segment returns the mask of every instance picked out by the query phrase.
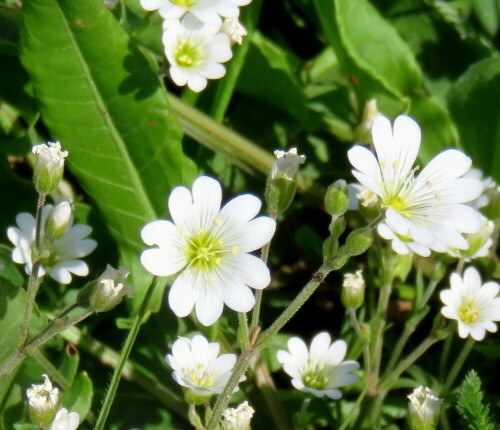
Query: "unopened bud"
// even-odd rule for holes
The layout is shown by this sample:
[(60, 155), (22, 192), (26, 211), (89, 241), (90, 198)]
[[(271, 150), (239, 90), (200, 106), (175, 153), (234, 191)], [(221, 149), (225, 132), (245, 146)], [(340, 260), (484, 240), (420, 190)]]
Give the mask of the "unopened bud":
[(36, 191), (40, 194), (45, 195), (54, 190), (57, 186), (62, 177), (64, 169), (64, 161), (68, 154), (68, 152), (62, 150), (59, 142), (50, 142), (46, 144), (40, 144), (33, 147), (32, 151), (35, 155), (36, 160), (35, 162), (33, 179)]
[(343, 285), (342, 283), (341, 299), (344, 306), (348, 309), (357, 309), (363, 304), (365, 291), (365, 282), (362, 274), (362, 270), (358, 270), (354, 273), (348, 273), (344, 274)]
[(72, 210), (70, 205), (67, 201), (63, 201), (53, 208), (47, 217), (45, 224), (44, 231), (46, 240), (52, 241), (60, 237), (64, 234), (67, 229), (72, 217)]
[(130, 272), (126, 267), (121, 267), (117, 270), (109, 265), (100, 277), (95, 281), (89, 284), (81, 290), (78, 296), (77, 301), (79, 305), (92, 308), (96, 312), (104, 312), (110, 310), (119, 304), (125, 295), (130, 297), (133, 291), (133, 287), (124, 282)]
[(362, 121), (356, 129), (356, 139), (359, 143), (363, 143), (368, 144), (372, 142), (371, 131), (375, 118), (380, 115), (377, 106), (377, 99), (372, 99), (367, 101), (364, 108), (362, 117)]
[(45, 380), (43, 384), (34, 384), (26, 391), (29, 403), (29, 415), (32, 422), (37, 428), (48, 428), (52, 421), (59, 407), (59, 390), (55, 387), (53, 387), (51, 382), (46, 374), (42, 374)]
[(236, 19), (226, 18), (222, 24), (221, 31), (227, 35), (232, 43), (235, 43), (241, 45), (243, 41), (243, 37), (245, 37), (248, 33), (244, 26)]
[(408, 406), (410, 427), (413, 430), (433, 430), (437, 427), (440, 407), (443, 401), (442, 399), (438, 398), (436, 393), (428, 387), (420, 386), (413, 391), (413, 393), (408, 396), (409, 402)]
[(251, 406), (249, 406), (247, 401), (245, 401), (236, 408), (229, 408), (225, 410), (223, 414), (222, 427), (223, 430), (251, 430), (250, 422), (255, 411)]
[(298, 156), (296, 148), (292, 148), (287, 152), (276, 149), (275, 154), (276, 158), (272, 170), (267, 182), (265, 194), (270, 213), (276, 216), (286, 210), (292, 202), (296, 192), (297, 187), (296, 178), (298, 172), (299, 166), (305, 162), (306, 157), (303, 155)]
[(327, 211), (330, 215), (334, 215), (338, 216), (343, 215), (347, 211), (349, 204), (349, 198), (348, 187), (346, 181), (342, 180), (338, 180), (328, 187), (325, 197), (325, 207)]
[(368, 227), (357, 229), (351, 232), (346, 239), (346, 244), (345, 242), (346, 249), (346, 253), (350, 256), (355, 256), (360, 255), (367, 251), (370, 246), (372, 242), (372, 230)]

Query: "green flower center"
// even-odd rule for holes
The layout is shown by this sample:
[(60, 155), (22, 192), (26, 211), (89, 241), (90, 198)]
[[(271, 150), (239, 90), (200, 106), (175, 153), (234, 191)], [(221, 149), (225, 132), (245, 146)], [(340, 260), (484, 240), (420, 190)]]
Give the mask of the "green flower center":
[(200, 66), (203, 62), (204, 52), (202, 48), (193, 42), (186, 40), (181, 40), (174, 51), (174, 55), (176, 62), (179, 66), (187, 68)]
[(404, 199), (398, 196), (394, 196), (387, 199), (386, 203), (389, 207), (390, 206), (399, 212), (403, 212), (407, 207), (407, 203), (404, 200)]
[(461, 305), (459, 306), (458, 313), (460, 320), (467, 324), (470, 324), (476, 322), (480, 313), (477, 305), (469, 296), (465, 296), (462, 301)]
[(196, 4), (196, 0), (170, 0), (171, 2), (172, 3), (179, 6), (189, 8)]
[(198, 271), (199, 272), (204, 272), (213, 270), (219, 265), (223, 257), (226, 253), (226, 249), (222, 241), (209, 231), (198, 230), (199, 231), (190, 236), (187, 242), (185, 251), (189, 267)]
[(320, 390), (324, 390), (329, 381), (329, 377), (328, 372), (330, 366), (323, 364), (315, 364), (311, 361), (309, 361), (309, 364), (306, 368), (302, 377), (302, 381), (305, 386), (313, 389)]
[(206, 388), (212, 386), (215, 380), (216, 372), (212, 372), (208, 373), (205, 371), (206, 365), (200, 362), (195, 369), (189, 369), (186, 373), (187, 378), (194, 384), (200, 387)]

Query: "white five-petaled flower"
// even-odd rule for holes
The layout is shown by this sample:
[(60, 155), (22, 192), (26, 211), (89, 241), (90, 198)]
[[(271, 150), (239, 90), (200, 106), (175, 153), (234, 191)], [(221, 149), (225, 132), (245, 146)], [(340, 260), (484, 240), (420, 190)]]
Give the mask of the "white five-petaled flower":
[(31, 419), (36, 425), (45, 425), (51, 422), (52, 418), (56, 412), (59, 404), (60, 397), (58, 388), (52, 386), (51, 382), (47, 375), (43, 373), (44, 383), (40, 384), (33, 384), (26, 392), (29, 404), (29, 411)]
[(408, 397), (409, 401), (409, 415), (410, 425), (412, 430), (434, 430), (438, 424), (439, 412), (440, 407), (443, 402), (434, 391), (427, 387), (421, 386), (413, 391)]
[[(71, 273), (80, 276), (87, 276), (89, 271), (87, 264), (78, 258), (84, 257), (91, 253), (97, 245), (95, 240), (85, 238), (93, 231), (90, 226), (82, 224), (72, 225), (73, 220), (71, 218), (64, 233), (48, 245), (48, 255), (44, 256), (38, 272), (39, 277), (47, 273), (54, 279), (63, 284), (69, 284), (72, 278)], [(25, 264), (26, 273), (30, 274), (32, 267), (32, 256), (35, 245), (35, 218), (30, 213), (19, 213), (16, 218), (17, 227), (8, 227), (7, 232), (8, 237), (15, 247), (12, 254), (13, 261), (19, 264)], [(49, 214), (53, 209), (53, 205), (47, 205), (42, 208), (41, 215), (41, 243), (43, 242), (45, 222)]]
[(373, 142), (377, 156), (363, 146), (357, 145), (349, 150), (348, 157), (354, 168), (353, 174), (363, 186), (377, 195), (385, 213), (385, 221), (379, 225), (378, 231), (381, 236), (392, 241), (393, 250), (401, 254), (412, 251), (427, 257), (431, 250), (444, 253), (448, 248), (467, 249), (467, 241), (462, 237), (462, 233), (474, 233), (480, 230), (481, 224), (479, 212), (464, 204), (476, 198), (482, 191), (481, 183), (476, 179), (461, 177), (469, 170), (472, 160), (460, 151), (453, 149), (446, 150), (437, 155), (417, 176), (414, 175), (416, 170), (413, 166), (418, 154), (421, 138), (420, 128), (412, 118), (402, 115), (395, 119), (394, 128), (386, 117), (380, 115), (375, 118), (372, 130)]
[(207, 79), (219, 79), (225, 75), (225, 67), (221, 64), (229, 60), (232, 56), (230, 41), (227, 35), (219, 32), (217, 27), (202, 25), (190, 16), (186, 16), (181, 22), (177, 21), (166, 27), (163, 34), (163, 42), (167, 59), (170, 64), (170, 75), (176, 85), (183, 86), (187, 84), (190, 89), (196, 92), (202, 91), (207, 86)]
[(80, 421), (80, 415), (76, 412), (70, 412), (65, 408), (61, 408), (57, 413), (49, 429), (50, 430), (75, 430), (78, 428)]
[[(190, 339), (181, 337), (175, 341), (172, 347), (172, 354), (169, 354), (165, 357), (167, 362), (173, 371), (172, 375), (174, 380), (180, 385), (188, 390), (191, 400), (195, 402), (205, 400), (215, 394), (220, 394), (231, 376), (236, 360), (236, 355), (232, 354), (224, 354), (219, 356), (220, 347), (219, 343), (215, 342), (209, 343), (206, 338), (201, 335), (197, 335)], [(245, 380), (245, 376), (241, 376), (240, 382)], [(234, 390), (237, 391), (238, 387)]]
[(311, 393), (318, 397), (326, 396), (332, 399), (338, 399), (343, 395), (338, 388), (358, 381), (358, 376), (351, 373), (359, 368), (359, 363), (351, 360), (343, 361), (348, 347), (343, 340), (337, 340), (332, 345), (329, 333), (321, 332), (313, 338), (310, 348), (297, 336), (288, 340), (288, 351), (282, 350), (278, 351), (277, 358), (282, 365), (286, 373), (292, 377), (292, 385), (299, 390)]
[(249, 312), (256, 302), (250, 287), (261, 290), (270, 284), (270, 272), (262, 260), (248, 253), (260, 248), (271, 240), (276, 227), (275, 221), (266, 216), (256, 217), (261, 207), (261, 201), (253, 195), (245, 194), (235, 197), (221, 209), (222, 190), (218, 180), (205, 176), (200, 176), (193, 183), (192, 191), (182, 186), (174, 188), (168, 200), (168, 206), (173, 222), (162, 220), (150, 222), (141, 231), (143, 242), (157, 247), (142, 252), (141, 262), (148, 271), (157, 276), (168, 276), (180, 272), (170, 289), (168, 299), (169, 306), (178, 317), (186, 317), (196, 306), (196, 314), (200, 322), (207, 326), (213, 324), (221, 315), (224, 303), (236, 312)]
[(245, 401), (236, 408), (228, 408), (223, 412), (222, 430), (251, 430), (250, 422), (252, 418), (255, 411), (248, 403), (249, 402)]
[(474, 267), (470, 267), (465, 270), (463, 278), (458, 273), (453, 273), (450, 278), (450, 284), (451, 288), (441, 291), (440, 296), (441, 300), (445, 306), (441, 309), (441, 313), (447, 318), (457, 320), (459, 336), (465, 338), (470, 335), (475, 340), (479, 341), (483, 339), (486, 331), (493, 332), (497, 332), (497, 327), (494, 321), (500, 321), (500, 297), (497, 297), (500, 289), (499, 283), (493, 282), (488, 282), (482, 285), (479, 273)]
[(221, 27), (222, 22), (221, 17), (236, 19), (239, 15), (239, 7), (249, 4), (251, 0), (141, 0), (141, 6), (147, 11), (159, 10), (160, 15), (167, 21), (172, 21), (179, 20), (187, 13), (191, 13), (200, 21), (208, 25)]

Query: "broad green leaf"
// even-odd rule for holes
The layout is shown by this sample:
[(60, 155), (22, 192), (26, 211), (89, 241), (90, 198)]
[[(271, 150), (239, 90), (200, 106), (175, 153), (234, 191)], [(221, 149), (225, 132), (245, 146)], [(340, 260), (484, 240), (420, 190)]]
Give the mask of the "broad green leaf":
[(63, 392), (61, 404), (69, 410), (74, 412), (78, 412), (82, 419), (89, 413), (92, 402), (93, 394), (93, 384), (86, 372), (80, 372), (73, 381), (71, 387)]
[(493, 175), (498, 182), (500, 178), (500, 74), (500, 59), (497, 57), (481, 61), (473, 65), (465, 72), (451, 89), (448, 100), (451, 113), (460, 133), (461, 143), (464, 149), (473, 159), (476, 166), (484, 170), (486, 174)]
[[(122, 261), (131, 269), (136, 290), (133, 301), (135, 309), (141, 300), (150, 278), (141, 267), (138, 257), (144, 246), (140, 238), (140, 230), (145, 223), (166, 214), (166, 197), (170, 189), (177, 185), (190, 182), (195, 172), (194, 164), (182, 154), (181, 141), (182, 134), (176, 119), (171, 113), (167, 97), (158, 79), (143, 56), (101, 0), (28, 0), (23, 3), (24, 17), (21, 35), (22, 61), (31, 78), (44, 122), (54, 138), (60, 140), (64, 148), (69, 150), (68, 167), (101, 211), (120, 249)], [(160, 306), (161, 288), (158, 288), (151, 306), (154, 310)]]

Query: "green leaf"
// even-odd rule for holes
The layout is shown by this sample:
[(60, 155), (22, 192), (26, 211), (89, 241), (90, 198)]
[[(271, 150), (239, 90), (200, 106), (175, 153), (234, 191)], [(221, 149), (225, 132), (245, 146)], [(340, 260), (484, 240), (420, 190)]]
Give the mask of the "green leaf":
[[(68, 167), (100, 209), (121, 252), (121, 259), (131, 270), (136, 290), (133, 300), (134, 309), (139, 305), (150, 278), (140, 264), (138, 256), (144, 246), (140, 238), (140, 229), (147, 222), (166, 215), (165, 197), (173, 186), (190, 182), (195, 174), (194, 164), (182, 154), (181, 141), (182, 136), (177, 120), (171, 113), (165, 91), (146, 60), (101, 0), (28, 0), (23, 3), (24, 18), (21, 35), (22, 61), (31, 78), (40, 107), (43, 120), (54, 138), (60, 140), (64, 148), (69, 150)], [(163, 289), (158, 288), (152, 302), (151, 309), (159, 309)]]
[(448, 100), (452, 116), (458, 128), (463, 148), (473, 159), (475, 164), (487, 174), (495, 176), (496, 182), (500, 180), (500, 130), (500, 88), (500, 58), (496, 57), (481, 61), (473, 65), (463, 74), (450, 91)]
[(88, 413), (92, 404), (93, 392), (93, 384), (86, 372), (82, 372), (77, 375), (72, 384), (70, 389), (65, 391), (62, 395), (62, 399), (61, 402), (64, 407), (73, 412), (78, 412), (82, 420)]

